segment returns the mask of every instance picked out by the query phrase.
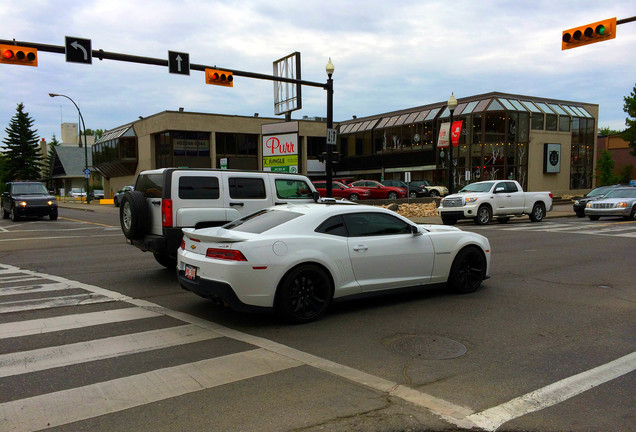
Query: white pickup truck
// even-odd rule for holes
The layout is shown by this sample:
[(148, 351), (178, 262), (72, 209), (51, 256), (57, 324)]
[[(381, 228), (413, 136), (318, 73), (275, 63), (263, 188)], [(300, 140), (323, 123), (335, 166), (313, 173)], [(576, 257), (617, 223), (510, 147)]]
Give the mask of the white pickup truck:
[(551, 192), (524, 192), (518, 182), (513, 180), (480, 181), (467, 185), (456, 194), (443, 198), (437, 211), (445, 225), (453, 225), (460, 219), (474, 219), (477, 224), (487, 224), (496, 216), (498, 223), (507, 223), (511, 217), (521, 216), (527, 214), (532, 222), (539, 222), (543, 220), (547, 211), (552, 211), (552, 200), (553, 196)]

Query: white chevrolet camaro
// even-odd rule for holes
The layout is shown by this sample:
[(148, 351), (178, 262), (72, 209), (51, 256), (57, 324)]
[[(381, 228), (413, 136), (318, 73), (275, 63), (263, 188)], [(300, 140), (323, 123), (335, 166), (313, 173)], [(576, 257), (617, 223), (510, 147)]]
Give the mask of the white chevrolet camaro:
[(491, 252), (487, 238), (478, 234), (442, 225), (417, 225), (405, 217), (384, 208), (346, 203), (313, 203), (275, 206), (255, 213), (220, 227), (196, 229), (185, 227), (182, 244), (178, 254), (178, 279), (182, 288), (242, 311), (275, 311), (290, 322), (301, 323), (315, 320), (325, 312), (332, 301), (424, 286), (447, 285), (454, 293), (474, 292), (488, 276)]

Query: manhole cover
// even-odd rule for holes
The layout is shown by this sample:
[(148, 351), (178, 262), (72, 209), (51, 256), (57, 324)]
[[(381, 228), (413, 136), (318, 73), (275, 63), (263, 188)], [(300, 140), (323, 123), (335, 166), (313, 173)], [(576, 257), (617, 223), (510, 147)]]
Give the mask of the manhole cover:
[(439, 360), (456, 358), (465, 354), (467, 350), (464, 345), (456, 341), (447, 338), (436, 336), (408, 335), (399, 335), (388, 339), (387, 342), (389, 347), (397, 352), (421, 359), (428, 360)]

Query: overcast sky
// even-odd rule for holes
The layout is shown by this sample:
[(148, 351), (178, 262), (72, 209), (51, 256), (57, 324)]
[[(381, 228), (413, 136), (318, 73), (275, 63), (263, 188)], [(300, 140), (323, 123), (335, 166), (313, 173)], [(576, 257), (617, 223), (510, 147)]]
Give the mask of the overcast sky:
[[(3, 0), (0, 4), (0, 39), (64, 46), (66, 36), (92, 39), (92, 49), (156, 58), (167, 59), (169, 50), (189, 53), (191, 63), (272, 75), (272, 62), (296, 51), (301, 52), (303, 80), (326, 82), (325, 65), (330, 57), (334, 65), (334, 121), (339, 121), (448, 100), (451, 92), (458, 98), (494, 91), (600, 104), (600, 127), (624, 130), (623, 97), (629, 95), (636, 83), (636, 21), (618, 26), (616, 39), (561, 52), (561, 34), (566, 29), (613, 17), (624, 19), (636, 15), (635, 1), (542, 0), (526, 1), (461, 0), (451, 1), (355, 1), (305, 0), (301, 1), (123, 0)], [(203, 72), (191, 71), (190, 76), (170, 74), (166, 67), (93, 59), (93, 65), (67, 63), (63, 54), (39, 52), (37, 68), (0, 64), (0, 141), (6, 137), (5, 130), (21, 101), (34, 121), (40, 138), (60, 137), (60, 123), (78, 121), (77, 110), (66, 98), (49, 98), (50, 92), (68, 95), (80, 106), (87, 128), (107, 130), (162, 111), (183, 109), (192, 112), (274, 117), (272, 81), (236, 77), (233, 89), (205, 84)], [(303, 87), (303, 109), (293, 113), (294, 118), (326, 116), (326, 92), (321, 88)]]

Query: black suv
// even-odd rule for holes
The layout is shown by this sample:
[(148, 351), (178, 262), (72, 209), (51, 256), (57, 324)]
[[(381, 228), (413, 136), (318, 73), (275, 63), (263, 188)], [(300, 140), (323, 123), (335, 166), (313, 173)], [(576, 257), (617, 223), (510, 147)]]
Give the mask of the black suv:
[(613, 185), (597, 187), (586, 194), (581, 198), (575, 199), (573, 203), (573, 209), (577, 217), (582, 218), (586, 216), (584, 210), (588, 202), (603, 198), (605, 194), (606, 194), (613, 189), (620, 187), (630, 186), (628, 185), (624, 185), (616, 184), (618, 185)]
[(48, 216), (52, 220), (58, 219), (58, 209), (55, 196), (50, 194), (43, 183), (39, 182), (19, 181), (6, 183), (6, 190), (2, 195), (0, 203), (0, 212), (3, 218), (11, 218), (12, 221), (16, 221), (25, 216), (31, 216), (35, 217)]

